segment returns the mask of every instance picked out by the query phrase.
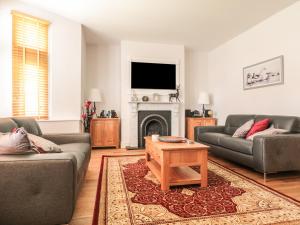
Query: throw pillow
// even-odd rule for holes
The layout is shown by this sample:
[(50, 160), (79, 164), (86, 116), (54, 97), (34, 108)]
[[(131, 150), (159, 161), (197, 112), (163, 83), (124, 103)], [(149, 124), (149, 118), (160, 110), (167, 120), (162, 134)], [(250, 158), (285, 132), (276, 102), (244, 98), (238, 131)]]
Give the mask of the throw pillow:
[(247, 134), (252, 127), (254, 123), (254, 120), (252, 119), (248, 121), (238, 128), (233, 135), (233, 137), (243, 138), (246, 137)]
[(32, 146), (34, 151), (36, 151), (40, 153), (58, 153), (62, 152), (60, 147), (56, 144), (46, 139), (39, 136), (37, 136), (33, 134), (28, 134), (28, 137), (31, 142)]
[(22, 154), (31, 152), (31, 146), (30, 142), (28, 138), (28, 135), (24, 128), (19, 128), (10, 133), (1, 134), (0, 137), (0, 154)]
[(253, 142), (254, 137), (258, 136), (267, 135), (273, 135), (286, 133), (288, 132), (287, 130), (275, 128), (273, 126), (271, 127), (270, 128), (263, 131), (258, 132), (248, 137), (247, 140), (252, 140)]
[(266, 119), (259, 121), (255, 123), (254, 124), (248, 133), (247, 132), (246, 139), (252, 135), (258, 132), (265, 130), (269, 127), (270, 123), (270, 119)]

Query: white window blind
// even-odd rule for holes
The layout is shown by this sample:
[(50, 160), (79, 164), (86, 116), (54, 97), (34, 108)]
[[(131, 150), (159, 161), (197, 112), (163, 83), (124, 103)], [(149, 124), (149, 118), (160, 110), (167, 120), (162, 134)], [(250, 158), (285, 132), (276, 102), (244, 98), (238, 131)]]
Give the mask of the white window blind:
[(13, 60), (13, 66), (12, 70), (13, 74), (13, 101), (12, 106), (13, 112), (13, 116), (30, 116), (39, 119), (48, 119), (48, 30), (49, 22), (14, 11), (12, 12), (13, 22), (13, 48), (12, 52)]

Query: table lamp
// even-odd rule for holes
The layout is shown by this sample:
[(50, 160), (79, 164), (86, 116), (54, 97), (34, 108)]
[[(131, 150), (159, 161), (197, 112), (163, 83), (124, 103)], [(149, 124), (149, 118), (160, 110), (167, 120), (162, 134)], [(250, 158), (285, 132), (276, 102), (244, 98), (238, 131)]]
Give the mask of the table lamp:
[(203, 112), (202, 116), (205, 117), (205, 105), (209, 105), (210, 104), (210, 100), (209, 95), (207, 92), (202, 92), (199, 94), (198, 103), (199, 104), (201, 105), (202, 103), (202, 112)]
[(96, 102), (102, 102), (102, 96), (99, 90), (100, 89), (94, 88), (93, 87), (90, 91), (89, 95), (89, 99), (92, 103), (93, 101), (93, 112), (96, 113)]

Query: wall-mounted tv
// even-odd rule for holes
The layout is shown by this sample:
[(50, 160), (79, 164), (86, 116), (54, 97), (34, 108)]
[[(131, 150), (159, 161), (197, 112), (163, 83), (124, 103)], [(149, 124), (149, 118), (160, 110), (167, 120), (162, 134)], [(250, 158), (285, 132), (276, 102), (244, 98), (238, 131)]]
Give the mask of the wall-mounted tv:
[(131, 89), (163, 89), (172, 90), (176, 89), (176, 64), (151, 63), (143, 62), (131, 62)]

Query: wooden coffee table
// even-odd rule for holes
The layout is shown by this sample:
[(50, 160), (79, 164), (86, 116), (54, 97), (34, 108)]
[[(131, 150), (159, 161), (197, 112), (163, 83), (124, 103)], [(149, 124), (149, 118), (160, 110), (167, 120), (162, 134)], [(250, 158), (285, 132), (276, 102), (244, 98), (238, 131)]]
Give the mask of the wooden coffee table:
[[(199, 184), (203, 187), (207, 187), (207, 154), (209, 146), (204, 145), (199, 143), (190, 144), (186, 143), (179, 143), (153, 142), (151, 137), (145, 137), (146, 147), (146, 163), (151, 171), (161, 183), (161, 189), (165, 191), (169, 190), (170, 186), (181, 185), (195, 184)], [(189, 166), (200, 166), (200, 174), (191, 168)]]

